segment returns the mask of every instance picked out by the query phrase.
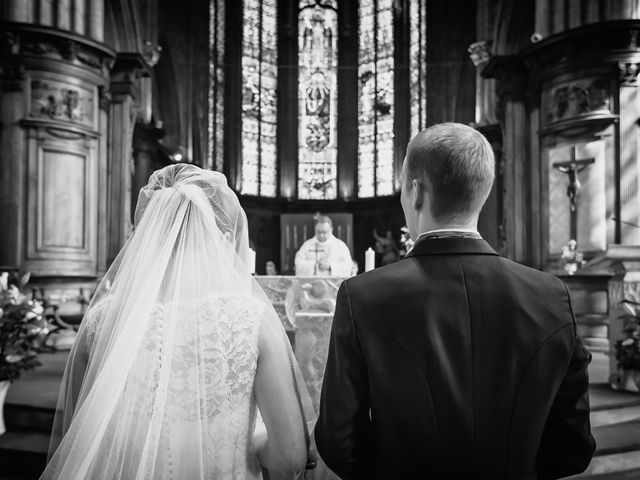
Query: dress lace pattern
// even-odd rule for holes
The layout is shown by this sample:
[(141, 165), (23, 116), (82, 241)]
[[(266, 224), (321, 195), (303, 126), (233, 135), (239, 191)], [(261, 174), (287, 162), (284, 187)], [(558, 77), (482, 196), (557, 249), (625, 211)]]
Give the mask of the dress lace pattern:
[[(251, 447), (257, 412), (254, 387), (258, 356), (258, 337), (264, 305), (252, 297), (238, 295), (214, 297), (194, 301), (156, 305), (149, 319), (144, 340), (135, 358), (134, 366), (127, 379), (121, 403), (130, 407), (121, 413), (131, 422), (131, 437), (125, 440), (127, 455), (140, 455), (141, 462), (153, 462), (143, 471), (152, 472), (150, 479), (204, 478), (241, 480), (261, 478), (259, 465)], [(87, 353), (90, 360), (107, 303), (93, 308), (94, 314), (87, 318)], [(189, 459), (195, 448), (202, 453), (204, 465), (193, 465)], [(142, 447), (149, 438), (163, 451), (149, 453)]]

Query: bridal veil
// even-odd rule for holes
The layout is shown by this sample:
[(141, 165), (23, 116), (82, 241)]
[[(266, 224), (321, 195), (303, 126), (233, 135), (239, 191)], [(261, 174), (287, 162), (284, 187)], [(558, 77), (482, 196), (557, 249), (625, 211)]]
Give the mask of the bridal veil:
[[(87, 310), (65, 370), (44, 479), (228, 479), (260, 478), (260, 469), (253, 451), (253, 434), (257, 409), (271, 403), (277, 406), (262, 412), (266, 424), (285, 425), (269, 433), (268, 447), (272, 463), (291, 454), (285, 446), (308, 442), (308, 429), (315, 416), (303, 380), (279, 318), (246, 265), (248, 249), (247, 219), (235, 195), (228, 186), (224, 175), (189, 165), (174, 165), (155, 172), (140, 193), (136, 210), (134, 231), (98, 287)], [(253, 381), (259, 377), (262, 388), (257, 392)], [(272, 436), (279, 440), (281, 453), (273, 444)]]

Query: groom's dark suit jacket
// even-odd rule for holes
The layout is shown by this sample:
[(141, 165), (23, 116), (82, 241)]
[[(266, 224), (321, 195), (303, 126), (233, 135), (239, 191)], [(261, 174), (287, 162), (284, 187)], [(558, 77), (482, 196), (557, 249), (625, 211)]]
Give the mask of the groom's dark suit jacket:
[(501, 258), (484, 240), (469, 238), (426, 239), (418, 241), (411, 253), (401, 261), (344, 281), (339, 290), (321, 399), (320, 414), (315, 433), (318, 450), (325, 463), (343, 479), (541, 479), (556, 478), (584, 471), (596, 447), (590, 432), (587, 366), (591, 358), (578, 337), (567, 287), (557, 278)]

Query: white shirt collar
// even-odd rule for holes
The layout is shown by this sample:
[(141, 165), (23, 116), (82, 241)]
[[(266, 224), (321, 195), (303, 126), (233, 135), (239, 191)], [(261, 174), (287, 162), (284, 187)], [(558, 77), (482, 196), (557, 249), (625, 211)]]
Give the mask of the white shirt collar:
[(423, 236), (428, 234), (444, 232), (459, 232), (468, 233), (479, 234), (477, 230), (476, 229), (458, 228), (442, 228), (440, 229), (436, 229), (420, 233), (416, 239), (415, 242), (416, 242)]

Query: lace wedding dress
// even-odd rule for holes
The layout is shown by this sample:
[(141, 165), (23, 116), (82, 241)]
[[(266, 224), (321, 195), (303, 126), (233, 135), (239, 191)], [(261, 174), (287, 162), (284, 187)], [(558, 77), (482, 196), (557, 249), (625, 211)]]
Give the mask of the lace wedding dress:
[[(302, 469), (308, 443), (308, 432), (314, 416), (306, 389), (280, 320), (243, 262), (248, 243), (245, 215), (221, 174), (204, 171), (189, 165), (168, 167), (154, 174), (138, 202), (136, 230), (108, 272), (92, 299), (69, 357), (56, 414), (48, 464), (42, 479), (143, 480), (240, 480), (261, 478), (261, 465), (281, 471)], [(265, 422), (267, 439), (254, 433), (259, 409)]]

